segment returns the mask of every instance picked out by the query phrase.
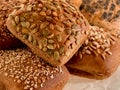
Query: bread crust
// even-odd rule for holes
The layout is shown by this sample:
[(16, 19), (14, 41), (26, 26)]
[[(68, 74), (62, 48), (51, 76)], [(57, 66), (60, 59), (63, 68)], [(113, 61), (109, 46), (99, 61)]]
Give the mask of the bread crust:
[[(95, 53), (87, 54), (83, 54), (82, 58), (80, 58), (80, 54), (74, 55), (75, 56), (71, 59), (72, 60), (68, 62), (66, 66), (67, 66), (71, 73), (76, 74), (80, 76), (86, 77), (88, 78), (99, 79), (103, 79), (107, 78), (112, 75), (115, 70), (116, 72), (116, 70), (118, 67), (120, 63), (120, 55), (119, 50), (120, 40), (118, 37), (115, 41), (114, 45), (111, 45), (110, 48), (111, 55), (109, 54), (105, 54), (105, 56), (101, 57), (102, 52), (101, 54), (97, 54), (97, 52), (95, 56)], [(81, 50), (80, 48), (79, 52)], [(107, 40), (106, 38), (105, 40)]]
[[(44, 87), (41, 88), (41, 87), (36, 88), (38, 89), (32, 89), (35, 90), (62, 90), (64, 86), (67, 82), (69, 77), (69, 73), (67, 69), (65, 69), (67, 68), (63, 66), (62, 68), (63, 72), (62, 73), (58, 73), (56, 74), (55, 75), (54, 79), (47, 80), (44, 84)], [(20, 84), (20, 85), (15, 82), (14, 83), (14, 78), (10, 78), (5, 76), (4, 73), (2, 74), (0, 74), (0, 90), (25, 90), (23, 88), (23, 84)]]
[[(67, 2), (56, 1), (56, 3), (61, 7), (59, 8), (65, 8), (61, 6), (61, 4), (71, 6), (69, 7), (73, 6), (75, 10), (76, 9), (74, 13), (76, 13), (76, 17), (73, 17), (73, 12), (70, 11), (70, 16), (72, 21), (68, 23), (64, 24), (62, 24), (68, 21), (66, 21), (68, 17), (67, 16), (64, 19), (64, 16), (63, 16), (64, 20), (61, 21), (56, 19), (57, 17), (58, 19), (58, 15), (54, 17), (55, 16), (51, 16), (48, 18), (51, 18), (51, 21), (45, 19), (43, 23), (43, 20), (42, 23), (36, 23), (41, 25), (40, 26), (41, 28), (45, 26), (45, 28), (47, 28), (47, 30), (45, 29), (38, 29), (38, 31), (34, 34), (33, 35), (31, 31), (28, 31), (31, 33), (26, 33), (24, 34), (28, 34), (28, 38), (26, 39), (23, 38), (24, 36), (25, 35), (20, 32), (18, 32), (17, 33), (16, 28), (13, 24), (11, 18), (9, 17), (7, 21), (7, 25), (11, 33), (13, 34), (24, 43), (31, 48), (32, 51), (49, 63), (56, 66), (65, 64), (74, 54), (79, 48), (87, 37), (87, 33), (89, 32), (89, 25), (87, 21), (84, 17), (77, 9), (76, 7), (69, 2), (65, 1)], [(12, 13), (12, 16), (20, 16), (20, 18), (22, 14), (26, 14), (24, 13), (27, 12), (29, 13), (29, 11), (26, 11), (27, 5), (23, 5), (22, 8)], [(54, 46), (48, 42), (49, 40), (49, 35), (44, 36), (43, 33), (46, 31), (53, 33), (50, 35), (55, 35), (50, 39), (54, 40)], [(35, 45), (31, 44), (34, 42), (31, 42), (31, 37), (38, 43)], [(79, 20), (78, 21), (78, 23), (75, 22), (73, 23), (74, 20), (77, 20), (77, 19), (77, 17), (80, 17), (78, 19), (81, 19), (82, 21), (79, 22)], [(58, 14), (63, 15), (66, 13), (65, 11), (58, 12), (60, 13)], [(40, 16), (36, 16), (36, 17), (38, 20), (39, 21), (35, 20), (34, 21), (40, 22)], [(66, 34), (67, 31), (65, 30), (70, 30), (70, 32), (71, 34)], [(49, 28), (52, 23), (52, 26), (53, 30), (49, 29)], [(62, 53), (61, 54), (60, 49), (62, 48), (64, 49)], [(51, 4), (49, 1), (49, 3), (45, 1), (45, 4)], [(78, 35), (76, 37), (75, 34), (77, 31), (78, 33)], [(47, 17), (46, 15), (44, 16), (43, 14), (43, 19)], [(63, 31), (57, 31), (57, 29), (61, 29)], [(56, 40), (58, 36), (61, 36), (57, 39), (61, 41), (58, 41)], [(74, 29), (72, 29), (72, 26), (75, 26)], [(30, 13), (36, 13), (31, 11)], [(46, 27), (45, 24), (48, 23), (48, 24)], [(41, 43), (43, 44), (41, 49)], [(42, 42), (45, 41), (47, 42), (45, 43)], [(52, 54), (49, 54), (49, 50), (50, 52)], [(67, 27), (66, 24), (69, 24)], [(37, 14), (39, 13), (41, 12), (37, 12)], [(71, 32), (71, 30), (73, 30), (72, 33)], [(33, 4), (35, 3), (33, 2), (32, 2)], [(40, 1), (39, 3), (41, 4)], [(28, 5), (31, 3), (27, 4)], [(43, 8), (42, 6), (41, 9)], [(43, 11), (42, 14), (44, 13)], [(52, 46), (47, 46), (50, 45)], [(57, 56), (57, 61), (56, 59)], [(69, 13), (69, 10), (68, 11)]]
[[(113, 30), (120, 31), (116, 28), (114, 28), (118, 26), (116, 25), (114, 26), (112, 22), (113, 21), (117, 21), (115, 20), (119, 19), (120, 15), (120, 6), (119, 8), (120, 3), (119, 0), (100, 0), (102, 1), (98, 0), (83, 0), (83, 2), (81, 6), (80, 5), (80, 10), (85, 17), (86, 17), (90, 24), (98, 26), (104, 28), (106, 28), (106, 30), (111, 30), (115, 29)], [(118, 22), (117, 22), (118, 24), (120, 23)]]
[[(31, 51), (27, 49), (7, 50), (6, 51), (0, 51), (2, 54), (1, 54), (0, 56), (2, 57), (0, 58), (0, 61), (1, 63), (0, 64), (2, 67), (1, 67), (1, 69), (0, 69), (0, 90), (25, 90), (26, 87), (26, 90), (62, 90), (63, 87), (64, 87), (65, 84), (67, 83), (69, 77), (69, 73), (65, 66), (61, 66), (61, 67), (54, 67), (50, 65), (48, 63), (46, 63), (40, 60), (40, 63), (37, 63), (37, 64), (35, 68), (35, 65), (34, 66), (35, 62), (37, 62), (37, 59), (39, 59), (36, 57), (37, 56), (31, 53)], [(36, 70), (33, 70), (34, 72), (30, 74), (31, 71), (29, 71), (28, 72), (24, 70), (27, 70), (27, 67), (31, 67), (31, 68), (33, 67), (33, 69), (36, 69)], [(42, 72), (37, 72), (40, 73), (40, 76), (36, 76), (37, 75), (37, 73), (35, 74), (36, 70), (39, 70), (42, 71)], [(13, 70), (14, 67), (16, 70), (15, 72), (21, 72), (16, 74), (15, 73), (11, 73)], [(25, 77), (26, 75), (29, 75), (25, 78), (26, 79), (20, 82), (20, 81), (17, 80), (22, 80), (22, 77)], [(2, 66), (2, 65), (8, 61), (9, 64), (5, 64), (5, 66)], [(48, 76), (44, 74), (46, 72), (47, 75), (47, 72), (48, 72), (49, 75)], [(22, 60), (25, 59), (26, 61), (22, 63)], [(50, 76), (50, 72), (51, 74), (53, 73), (53, 76), (52, 77)], [(34, 87), (34, 85), (36, 85), (35, 83), (37, 83), (37, 87)], [(46, 69), (46, 71), (45, 72), (43, 72), (43, 69), (45, 70)], [(41, 62), (41, 66), (39, 67), (37, 65), (40, 65)], [(6, 66), (10, 68), (6, 68), (6, 70), (5, 69)], [(30, 83), (34, 82), (32, 87), (32, 84)], [(6, 54), (8, 57), (5, 57)], [(30, 78), (31, 76), (31, 80), (29, 81)], [(36, 80), (35, 77), (38, 79)], [(22, 66), (25, 66), (24, 68)], [(40, 68), (40, 67), (43, 67), (43, 68)], [(32, 77), (32, 74), (34, 77)], [(48, 78), (48, 79), (45, 79), (45, 78)], [(42, 84), (42, 82), (45, 82)], [(18, 54), (18, 56), (16, 54)], [(3, 55), (3, 56), (1, 56), (1, 55)], [(11, 56), (12, 54), (13, 56)], [(16, 55), (15, 57), (14, 55)], [(24, 56), (26, 56), (25, 58)], [(34, 62), (32, 60), (34, 60)], [(14, 62), (16, 62), (16, 64)], [(19, 64), (18, 66), (17, 64)], [(21, 67), (19, 68), (19, 66)], [(30, 70), (30, 68), (28, 70)], [(37, 69), (38, 67), (39, 69)], [(24, 71), (24, 73), (22, 71)], [(23, 75), (21, 76), (21, 74)], [(51, 77), (50, 79), (49, 77)], [(38, 81), (40, 81), (39, 83)], [(27, 84), (26, 81), (27, 81)]]
[(20, 2), (18, 1), (13, 0), (9, 1), (10, 0), (4, 1), (6, 0), (0, 0), (1, 5), (0, 6), (0, 49), (3, 49), (1, 50), (6, 49), (12, 49), (17, 47), (21, 47), (24, 46), (22, 42), (14, 37), (9, 31), (7, 28), (6, 23), (5, 25), (6, 21), (6, 20), (10, 12), (11, 13), (13, 11), (13, 7), (20, 4)]
[(82, 3), (82, 0), (70, 0), (78, 7), (80, 7)]

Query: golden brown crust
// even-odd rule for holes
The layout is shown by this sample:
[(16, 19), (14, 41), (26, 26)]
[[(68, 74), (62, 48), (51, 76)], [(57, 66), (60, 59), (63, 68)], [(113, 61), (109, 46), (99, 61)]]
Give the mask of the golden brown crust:
[(54, 67), (50, 65), (49, 64), (44, 62), (43, 60), (32, 53), (31, 52), (29, 49), (17, 49), (15, 50), (8, 50), (0, 51), (0, 90), (62, 90), (62, 89), (67, 81), (68, 81), (69, 76), (69, 72), (67, 70), (65, 66), (58, 67)]
[[(53, 1), (53, 0), (48, 2), (47, 0), (43, 1), (42, 0), (38, 1), (36, 0), (36, 4), (35, 2), (31, 2), (24, 5), (22, 5), (21, 9), (17, 10), (11, 14), (7, 21), (7, 25), (10, 31), (18, 38), (32, 49), (32, 51), (48, 62), (53, 65), (62, 65), (66, 63), (74, 54), (79, 48), (87, 37), (87, 33), (89, 32), (89, 25), (87, 21), (79, 11), (76, 7), (69, 2), (67, 1), (63, 1), (59, 0), (57, 1)], [(56, 9), (56, 5), (58, 6)], [(19, 29), (18, 31), (15, 29)], [(27, 15), (26, 17), (24, 16)], [(21, 19), (22, 17), (22, 21)]]
[[(67, 67), (62, 66), (62, 71), (63, 69), (62, 73), (60, 73), (54, 76), (56, 77), (52, 80), (50, 80), (45, 83), (45, 87), (42, 88), (42, 90), (62, 90), (64, 86), (67, 82), (69, 78), (69, 74), (67, 69), (65, 68)], [(49, 86), (49, 87), (48, 88), (48, 86)], [(39, 90), (39, 89), (38, 88), (38, 90)]]
[(120, 3), (119, 0), (83, 0), (83, 2), (80, 8), (80, 10), (83, 14), (93, 26), (94, 25), (101, 27), (106, 28), (109, 30), (113, 30), (114, 28), (114, 27), (111, 21), (114, 20), (118, 19), (120, 16), (120, 6), (119, 8)]
[(87, 78), (92, 79), (100, 80), (105, 79), (111, 76), (111, 74), (107, 74), (99, 75), (94, 73), (94, 74), (88, 72), (78, 69), (69, 67), (69, 70), (71, 74), (76, 75), (78, 76)]
[(11, 34), (7, 28), (6, 24), (6, 20), (10, 12), (11, 13), (13, 11), (13, 7), (19, 4), (20, 2), (12, 0), (8, 1), (10, 0), (5, 1), (7, 0), (0, 0), (0, 4), (1, 2), (0, 7), (0, 49), (10, 49), (18, 47), (23, 46), (22, 42), (17, 39)]
[[(41, 87), (36, 88), (38, 89), (32, 89), (35, 90), (62, 90), (64, 86), (67, 82), (69, 77), (69, 74), (66, 68), (63, 66), (62, 68), (63, 72), (61, 73), (59, 73), (55, 74), (54, 78), (50, 80), (48, 80), (44, 83), (44, 87), (41, 88)], [(0, 74), (0, 90), (24, 90), (23, 87), (23, 86), (21, 83), (20, 85), (15, 82), (14, 83), (14, 78), (10, 78), (5, 76), (2, 74)]]
[(78, 7), (80, 7), (82, 3), (82, 0), (70, 0)]
[[(108, 77), (116, 70), (120, 63), (120, 55), (119, 51), (120, 39), (117, 39), (117, 36), (112, 35), (112, 37), (111, 38), (111, 33), (103, 31), (101, 32), (99, 32), (99, 28), (97, 26), (98, 32), (96, 29), (96, 32), (89, 36), (89, 38), (83, 45), (80, 49), (78, 53), (67, 63), (67, 67), (70, 68), (71, 73), (78, 74), (78, 75), (90, 78), (99, 79), (103, 79)], [(102, 37), (101, 36), (105, 38), (101, 39), (103, 38), (99, 38), (97, 37)], [(109, 46), (109, 42), (110, 40), (111, 44)], [(111, 43), (111, 39), (113, 40)]]
[(110, 27), (115, 31), (118, 33), (119, 33), (120, 36), (120, 18), (117, 19), (113, 20), (110, 22), (112, 26), (108, 25)]

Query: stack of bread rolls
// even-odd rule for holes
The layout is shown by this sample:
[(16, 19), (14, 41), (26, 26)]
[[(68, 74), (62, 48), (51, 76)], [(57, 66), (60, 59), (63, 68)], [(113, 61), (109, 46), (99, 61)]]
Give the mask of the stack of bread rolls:
[[(105, 27), (103, 24), (99, 25), (95, 24), (90, 21), (93, 17), (87, 17), (87, 13), (90, 11), (87, 12), (85, 7), (82, 6), (88, 5), (87, 0), (45, 0), (0, 0), (0, 59), (0, 90), (62, 90), (64, 86), (67, 82), (69, 78), (69, 73), (67, 69), (69, 69), (70, 73), (89, 78), (99, 79), (103, 79), (111, 75), (117, 68), (120, 62), (119, 45), (120, 45), (119, 40), (119, 29), (114, 27), (110, 28)], [(119, 19), (111, 17), (111, 21), (108, 20), (106, 22), (111, 24), (112, 20), (114, 25), (118, 25)], [(67, 68), (63, 65), (66, 64)], [(118, 4), (115, 4), (116, 8)], [(78, 9), (81, 5), (80, 10)], [(103, 22), (103, 20), (100, 21)]]
[(71, 1), (67, 0), (0, 0), (1, 5), (0, 6), (0, 26), (1, 33), (0, 31), (1, 36), (0, 39), (5, 42), (1, 42), (0, 45), (1, 45), (0, 50), (0, 90), (62, 90), (62, 89), (67, 82), (69, 77), (69, 73), (65, 66), (64, 65), (78, 50), (85, 40), (87, 39), (90, 28), (88, 22), (84, 17), (79, 11), (79, 10)]

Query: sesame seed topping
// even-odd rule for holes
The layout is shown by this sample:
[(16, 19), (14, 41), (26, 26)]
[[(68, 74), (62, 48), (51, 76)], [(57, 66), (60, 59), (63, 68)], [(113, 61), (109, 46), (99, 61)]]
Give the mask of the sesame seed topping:
[(0, 64), (1, 68), (0, 69), (0, 74), (3, 73), (7, 77), (14, 78), (14, 82), (18, 83), (19, 84), (23, 83), (24, 85), (23, 89), (25, 90), (27, 89), (32, 90), (38, 88), (39, 86), (44, 87), (44, 82), (45, 82), (49, 79), (53, 79), (55, 74), (58, 73), (62, 72), (62, 71), (61, 67), (54, 67), (45, 62), (40, 58), (32, 53), (29, 49), (25, 49), (24, 47), (24, 49), (8, 50), (1, 50), (0, 53), (0, 59), (1, 57)]

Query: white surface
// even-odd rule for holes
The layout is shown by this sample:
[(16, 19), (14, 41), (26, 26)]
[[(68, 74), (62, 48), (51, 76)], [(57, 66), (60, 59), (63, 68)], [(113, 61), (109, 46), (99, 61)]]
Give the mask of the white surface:
[(102, 80), (96, 80), (84, 78), (76, 76), (71, 75), (69, 80), (67, 84), (66, 85), (63, 90), (120, 90), (120, 66), (115, 73), (110, 77), (108, 79)]

